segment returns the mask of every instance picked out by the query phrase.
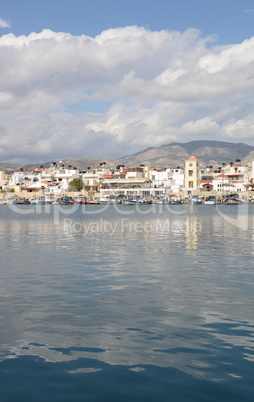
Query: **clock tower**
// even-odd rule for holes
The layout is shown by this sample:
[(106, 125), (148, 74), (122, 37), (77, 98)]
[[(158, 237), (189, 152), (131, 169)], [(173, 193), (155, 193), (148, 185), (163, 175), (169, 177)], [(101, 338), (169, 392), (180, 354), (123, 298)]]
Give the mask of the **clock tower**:
[(193, 156), (191, 156), (185, 163), (185, 189), (189, 191), (192, 191), (200, 188), (200, 169), (199, 162), (197, 158)]

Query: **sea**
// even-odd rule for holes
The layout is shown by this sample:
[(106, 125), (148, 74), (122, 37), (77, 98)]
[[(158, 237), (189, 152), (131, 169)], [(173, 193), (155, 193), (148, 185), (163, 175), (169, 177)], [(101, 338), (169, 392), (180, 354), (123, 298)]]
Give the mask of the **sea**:
[(173, 402), (237, 402), (254, 401), (254, 205), (113, 205), (14, 205), (0, 205), (0, 392), (0, 402), (66, 402), (130, 402), (168, 401)]

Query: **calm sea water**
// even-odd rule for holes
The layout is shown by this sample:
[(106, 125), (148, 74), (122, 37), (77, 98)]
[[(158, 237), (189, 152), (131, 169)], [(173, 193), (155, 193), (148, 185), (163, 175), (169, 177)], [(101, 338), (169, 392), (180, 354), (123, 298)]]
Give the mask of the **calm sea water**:
[(44, 206), (38, 207), (1, 205), (0, 210), (0, 246), (1, 250), (0, 303), (0, 401), (7, 401), (73, 401), (171, 401), (175, 402), (224, 401), (254, 401), (254, 205), (232, 206), (182, 206), (144, 205), (138, 208), (131, 206)]

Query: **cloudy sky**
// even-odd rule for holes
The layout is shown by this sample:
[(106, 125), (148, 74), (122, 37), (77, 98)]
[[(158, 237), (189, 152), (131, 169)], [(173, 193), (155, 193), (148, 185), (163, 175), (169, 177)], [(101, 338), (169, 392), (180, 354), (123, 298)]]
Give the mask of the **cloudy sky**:
[(25, 163), (80, 156), (113, 158), (123, 156), (153, 146), (168, 144), (173, 141), (184, 142), (201, 139), (213, 139), (254, 144), (254, 0), (177, 0), (130, 0), (126, 1), (112, 0), (2, 0), (0, 4), (0, 161)]

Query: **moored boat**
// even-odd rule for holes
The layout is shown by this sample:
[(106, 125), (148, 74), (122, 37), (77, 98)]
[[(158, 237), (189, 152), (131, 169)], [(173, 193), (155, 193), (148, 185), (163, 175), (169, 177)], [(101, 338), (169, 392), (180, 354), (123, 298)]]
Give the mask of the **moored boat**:
[(88, 200), (84, 203), (87, 204), (96, 205), (100, 204), (100, 202), (96, 200), (90, 199), (92, 200)]
[(10, 204), (8, 205), (16, 203), (17, 199), (18, 201), (18, 196), (16, 195), (10, 194), (12, 195), (5, 195), (3, 199), (3, 202), (1, 203), (6, 204)]
[(68, 205), (73, 204), (73, 200), (70, 198), (62, 198), (59, 200), (59, 204), (62, 205)]
[(192, 205), (201, 205), (202, 201), (197, 195), (193, 196), (192, 195), (190, 202)]
[(21, 198), (20, 198), (14, 202), (15, 204), (22, 205), (26, 205), (30, 204), (30, 203), (29, 199)]
[(53, 200), (53, 197), (52, 196), (48, 196), (42, 195), (43, 196), (39, 196), (34, 198), (29, 202), (34, 205), (39, 205), (52, 204)]
[(214, 195), (209, 195), (211, 196), (208, 196), (204, 202), (205, 205), (217, 205), (218, 201), (218, 197)]
[(117, 201), (116, 197), (105, 195), (107, 196), (104, 196), (100, 197), (99, 202), (100, 204), (105, 205), (112, 205), (117, 203)]
[(74, 203), (72, 204), (86, 204), (86, 198), (82, 196), (78, 197), (75, 197), (72, 202)]
[(180, 205), (184, 203), (184, 199), (183, 199), (179, 197), (173, 197), (175, 198), (169, 197), (168, 202), (171, 205)]
[(126, 205), (135, 205), (139, 204), (143, 202), (142, 197), (139, 195), (130, 195), (122, 201)]
[(239, 196), (236, 192), (235, 194), (231, 194), (227, 197), (225, 199), (225, 204), (228, 205), (237, 205), (241, 204), (240, 205), (244, 203), (244, 200), (241, 198)]

